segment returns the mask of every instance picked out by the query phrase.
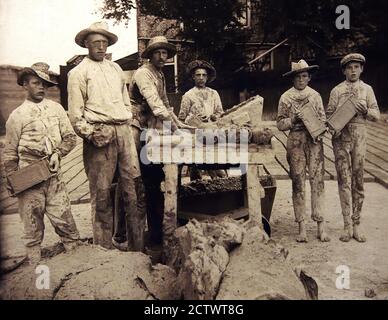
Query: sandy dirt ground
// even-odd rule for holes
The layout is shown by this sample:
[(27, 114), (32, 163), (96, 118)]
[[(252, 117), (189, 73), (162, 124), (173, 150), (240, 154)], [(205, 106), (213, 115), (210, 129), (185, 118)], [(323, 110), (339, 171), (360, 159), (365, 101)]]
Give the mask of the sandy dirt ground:
[[(307, 224), (309, 243), (305, 244), (299, 244), (294, 241), (297, 231), (297, 225), (294, 220), (291, 197), (291, 181), (277, 181), (278, 187), (271, 221), (272, 225), (273, 239), (288, 249), (290, 253), (291, 263), (297, 267), (301, 267), (318, 282), (319, 290), (319, 299), (368, 299), (365, 295), (365, 289), (372, 289), (377, 295), (372, 299), (388, 299), (388, 244), (387, 240), (388, 220), (388, 190), (377, 184), (371, 183), (366, 184), (366, 197), (362, 223), (363, 230), (368, 240), (364, 245), (353, 241), (344, 244), (338, 240), (342, 229), (342, 219), (336, 181), (326, 182), (326, 215), (327, 230), (332, 239), (331, 243), (320, 243), (316, 238), (316, 224), (309, 219), (310, 211), (307, 212)], [(0, 238), (3, 257), (23, 256), (24, 248), (20, 239), (22, 235), (22, 230), (19, 215), (2, 215), (0, 219)], [(91, 237), (90, 204), (73, 205), (73, 213), (82, 238)], [(341, 265), (349, 266), (350, 275), (350, 290), (341, 290), (336, 288), (336, 279), (340, 276), (336, 272), (336, 268)], [(46, 232), (43, 247), (50, 246), (59, 241), (52, 228), (46, 218)], [(311, 201), (308, 196), (307, 201)]]
[[(327, 231), (332, 241), (328, 243), (320, 243), (316, 237), (316, 224), (309, 218), (312, 211), (308, 210), (306, 220), (309, 239), (309, 243), (305, 244), (296, 243), (297, 225), (294, 219), (291, 196), (291, 181), (278, 181), (278, 187), (271, 220), (274, 240), (287, 248), (290, 252), (291, 261), (294, 265), (303, 267), (317, 281), (319, 288), (319, 299), (368, 299), (365, 295), (365, 289), (373, 289), (377, 295), (374, 299), (388, 299), (388, 243), (387, 239), (388, 225), (388, 190), (378, 184), (372, 183), (365, 184), (366, 196), (362, 218), (362, 229), (367, 238), (367, 243), (359, 243), (353, 240), (348, 243), (343, 243), (339, 239), (343, 227), (343, 223), (336, 181), (326, 182), (326, 215)], [(336, 279), (340, 276), (336, 272), (337, 266), (349, 266), (350, 276), (350, 290), (340, 290), (336, 288)], [(308, 187), (307, 198), (307, 204), (310, 200)]]

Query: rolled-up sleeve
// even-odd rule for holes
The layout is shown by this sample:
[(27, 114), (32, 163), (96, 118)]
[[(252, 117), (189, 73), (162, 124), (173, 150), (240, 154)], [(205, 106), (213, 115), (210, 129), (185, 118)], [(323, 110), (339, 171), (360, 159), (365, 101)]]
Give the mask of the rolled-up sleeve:
[(156, 117), (160, 117), (164, 119), (170, 118), (170, 114), (168, 109), (170, 105), (165, 105), (165, 102), (160, 98), (156, 87), (152, 78), (146, 70), (139, 69), (134, 75), (134, 79), (141, 94), (147, 102), (148, 105), (152, 111), (152, 112)]
[(285, 101), (283, 97), (281, 97), (279, 102), (277, 120), (277, 127), (280, 131), (284, 131), (291, 130), (293, 126), (292, 121), (290, 117), (290, 108)]
[(14, 171), (18, 169), (19, 158), (18, 153), (18, 147), (21, 135), (22, 129), (22, 124), (20, 120), (18, 121), (11, 113), (11, 115), (6, 123), (6, 127), (5, 148), (3, 154), (4, 165), (5, 167), (5, 171), (7, 175)]
[(84, 117), (84, 112), (86, 96), (86, 81), (76, 72), (70, 72), (68, 78), (68, 99), (69, 115), (70, 121), (75, 131), (80, 137), (85, 139), (89, 139), (92, 134), (94, 130), (94, 126), (86, 121)]

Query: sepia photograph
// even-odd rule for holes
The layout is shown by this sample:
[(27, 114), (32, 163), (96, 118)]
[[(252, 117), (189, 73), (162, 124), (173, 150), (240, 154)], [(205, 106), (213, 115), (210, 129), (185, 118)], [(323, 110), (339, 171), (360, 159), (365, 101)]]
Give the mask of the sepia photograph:
[(388, 1), (382, 0), (41, 0), (0, 0), (0, 237), (0, 300), (114, 300), (143, 301), (139, 312), (150, 319), (162, 315), (172, 318), (219, 315), (240, 318), (249, 312), (245, 302), (263, 300), (388, 300), (388, 65), (387, 57)]

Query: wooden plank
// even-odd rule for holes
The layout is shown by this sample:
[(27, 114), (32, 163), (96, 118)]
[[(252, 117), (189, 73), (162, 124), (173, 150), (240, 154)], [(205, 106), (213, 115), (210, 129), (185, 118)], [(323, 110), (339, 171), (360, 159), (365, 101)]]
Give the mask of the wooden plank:
[(69, 183), (78, 175), (82, 172), (85, 172), (85, 170), (82, 162), (75, 165), (68, 170), (67, 172), (63, 173), (63, 177), (64, 181), (68, 184)]
[(373, 165), (369, 163), (366, 163), (365, 166), (365, 170), (366, 172), (374, 177), (376, 182), (382, 185), (386, 188), (388, 188), (388, 173), (377, 168)]
[(171, 248), (170, 248), (173, 235), (177, 227), (177, 223), (178, 203), (177, 199), (178, 191), (178, 164), (164, 164), (163, 169), (165, 174), (164, 189), (164, 215), (162, 228), (163, 232), (163, 252), (167, 260), (171, 253)]
[(381, 170), (388, 173), (388, 161), (380, 159), (380, 158), (367, 151), (366, 154), (366, 162), (368, 162), (374, 165), (380, 169)]
[(284, 147), (278, 149), (276, 154), (275, 157), (276, 160), (279, 164), (287, 173), (288, 176), (289, 174), (289, 166), (287, 161), (286, 150), (286, 141), (287, 139), (283, 132), (278, 131), (277, 133), (276, 131), (275, 137), (281, 144)]
[(83, 147), (82, 143), (78, 144), (77, 144), (75, 148), (65, 157), (62, 159), (61, 163), (61, 167), (63, 168), (70, 162), (75, 159), (80, 157), (82, 158)]
[(374, 145), (370, 143), (367, 143), (367, 151), (377, 157), (384, 161), (388, 161), (388, 152), (383, 151), (378, 148)]
[(386, 140), (387, 134), (379, 134), (371, 130), (374, 130), (372, 129), (368, 129), (367, 132), (367, 139), (371, 140), (377, 143), (383, 147), (388, 147), (388, 143)]
[(337, 172), (335, 167), (333, 150), (328, 146), (324, 143), (323, 142), (324, 154), (324, 165), (326, 173), (329, 175), (332, 180), (337, 180)]
[(254, 164), (249, 164), (247, 168), (246, 181), (247, 179), (247, 201), (249, 216), (249, 220), (256, 225), (262, 226), (261, 198), (261, 195), (264, 195), (264, 191), (260, 184), (259, 177), (260, 172), (259, 171), (259, 166)]
[(371, 121), (368, 121), (367, 123), (369, 127), (372, 127), (383, 131), (388, 132), (388, 123), (384, 122), (380, 120), (380, 121), (375, 122)]
[(62, 174), (66, 175), (70, 170), (76, 166), (80, 166), (79, 165), (83, 166), (83, 162), (82, 157), (77, 157), (68, 163), (68, 164), (63, 167), (61, 167)]
[(15, 206), (15, 203), (17, 206), (17, 198), (12, 197), (8, 197), (8, 198), (2, 201), (0, 205), (0, 211), (4, 211), (10, 208)]
[[(89, 183), (88, 179), (84, 184), (81, 185), (76, 189), (69, 194), (71, 201), (75, 203), (82, 203), (90, 201)], [(85, 195), (88, 195), (86, 198)]]

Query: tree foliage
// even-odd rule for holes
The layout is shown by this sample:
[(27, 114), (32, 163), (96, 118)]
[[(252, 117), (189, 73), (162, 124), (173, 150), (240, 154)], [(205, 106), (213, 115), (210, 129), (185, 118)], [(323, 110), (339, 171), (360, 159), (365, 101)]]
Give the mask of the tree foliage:
[[(184, 39), (194, 40), (201, 55), (212, 60), (222, 59), (223, 55), (237, 54), (234, 44), (245, 41), (254, 33), (260, 33), (262, 42), (278, 42), (286, 38), (290, 39), (289, 43), (291, 47), (300, 42), (307, 42), (312, 49), (328, 53), (332, 47), (344, 41), (355, 48), (370, 48), (376, 52), (381, 52), (385, 47), (387, 41), (385, 35), (388, 31), (388, 20), (385, 16), (385, 12), (388, 12), (388, 1), (382, 0), (251, 0), (250, 4), (254, 10), (256, 24), (249, 30), (243, 29), (239, 19), (245, 9), (245, 1), (234, 0), (136, 0), (136, 7), (143, 13), (169, 19), (176, 19), (184, 23), (184, 27), (180, 35)], [(127, 21), (131, 10), (135, 8), (135, 0), (104, 0), (102, 11), (105, 18), (114, 19), (118, 21)], [(337, 30), (335, 23), (337, 18), (336, 9), (339, 5), (347, 5), (350, 9), (350, 30)]]
[[(262, 0), (256, 1), (258, 5), (258, 13), (260, 16), (260, 27), (267, 39), (273, 39), (280, 40), (286, 37), (307, 39), (317, 43), (327, 49), (341, 41), (346, 40), (353, 42), (356, 48), (367, 46), (373, 47), (385, 45), (384, 40), (378, 36), (380, 32), (386, 32), (388, 24), (384, 14), (388, 8), (388, 2), (384, 0), (367, 1), (365, 0)], [(339, 15), (335, 11), (339, 5), (345, 5), (349, 7), (350, 11), (350, 29), (337, 29), (335, 22)]]

